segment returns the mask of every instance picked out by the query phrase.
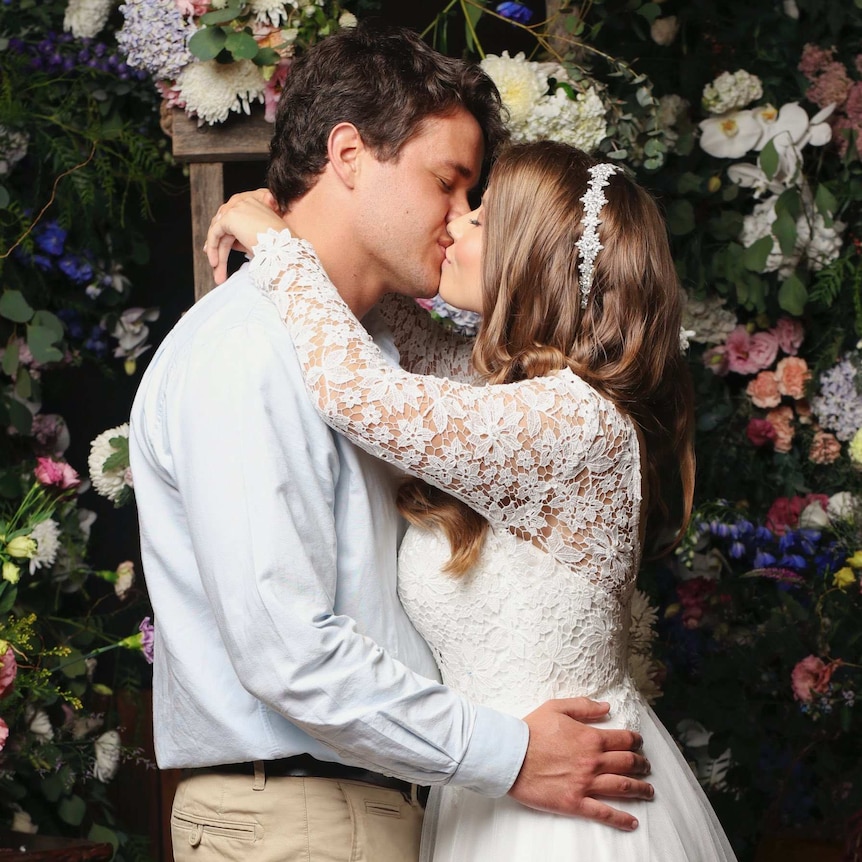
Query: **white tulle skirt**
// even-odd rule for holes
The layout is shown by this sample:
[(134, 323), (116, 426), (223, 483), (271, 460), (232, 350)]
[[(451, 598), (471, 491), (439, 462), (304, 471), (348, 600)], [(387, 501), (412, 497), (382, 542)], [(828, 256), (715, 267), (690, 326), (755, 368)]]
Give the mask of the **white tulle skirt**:
[(630, 834), (594, 822), (531, 810), (508, 798), (492, 799), (456, 787), (433, 791), (428, 805), (421, 855), (422, 862), (575, 862), (723, 862), (736, 857), (705, 795), (674, 742), (650, 708), (642, 706), (641, 731), (652, 770), (649, 779), (656, 791), (652, 801), (622, 802), (614, 799), (609, 803), (636, 816), (640, 826)]

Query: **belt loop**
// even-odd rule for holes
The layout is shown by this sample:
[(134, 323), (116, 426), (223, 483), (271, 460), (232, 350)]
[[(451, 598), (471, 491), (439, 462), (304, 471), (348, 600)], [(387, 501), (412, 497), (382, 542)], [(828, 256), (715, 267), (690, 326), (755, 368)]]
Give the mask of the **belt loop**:
[(253, 791), (260, 791), (265, 788), (266, 780), (264, 761), (260, 760), (253, 761), (254, 775)]
[(411, 786), (411, 796), (410, 800), (411, 804), (415, 807), (419, 807), (419, 785), (412, 783)]

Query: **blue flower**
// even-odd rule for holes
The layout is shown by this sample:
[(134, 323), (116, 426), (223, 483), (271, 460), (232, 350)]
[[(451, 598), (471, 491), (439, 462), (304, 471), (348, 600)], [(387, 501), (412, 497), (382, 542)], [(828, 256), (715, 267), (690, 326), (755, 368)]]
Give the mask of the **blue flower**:
[(500, 15), (516, 23), (527, 24), (532, 20), (534, 14), (531, 9), (519, 2), (502, 2), (497, 5), (495, 11)]
[(776, 559), (775, 557), (762, 549), (758, 549), (753, 561), (755, 568), (767, 568), (775, 565)]
[(734, 559), (742, 559), (746, 553), (746, 547), (741, 541), (736, 541), (731, 544), (729, 551), (730, 556)]
[(65, 256), (60, 260), (58, 265), (61, 271), (77, 284), (84, 284), (89, 282), (94, 274), (91, 265), (86, 259), (81, 257)]
[(780, 566), (797, 570), (803, 570), (806, 566), (806, 562), (805, 558), (797, 554), (785, 554), (781, 559), (778, 564)]
[(45, 253), (58, 256), (63, 253), (67, 232), (54, 221), (50, 221), (45, 223), (42, 229), (35, 237), (36, 244)]

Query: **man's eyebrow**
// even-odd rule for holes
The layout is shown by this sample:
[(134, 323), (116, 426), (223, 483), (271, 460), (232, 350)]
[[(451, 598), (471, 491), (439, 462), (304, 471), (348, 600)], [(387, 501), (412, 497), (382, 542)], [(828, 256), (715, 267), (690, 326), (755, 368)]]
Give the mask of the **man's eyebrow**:
[(474, 171), (467, 166), (459, 162), (452, 160), (445, 160), (445, 166), (454, 170), (467, 180), (474, 179)]

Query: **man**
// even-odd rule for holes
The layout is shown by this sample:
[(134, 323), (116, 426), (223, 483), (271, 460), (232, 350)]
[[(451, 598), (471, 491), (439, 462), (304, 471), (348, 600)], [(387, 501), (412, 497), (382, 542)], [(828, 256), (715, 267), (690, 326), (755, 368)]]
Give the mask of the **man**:
[[(597, 798), (650, 798), (651, 786), (632, 777), (649, 771), (637, 734), (591, 727), (607, 708), (582, 699), (549, 702), (522, 720), (471, 704), (439, 683), (433, 658), (401, 609), (396, 592), (396, 553), (401, 534), (391, 471), (325, 427), (308, 401), (290, 339), (274, 307), (241, 271), (191, 309), (162, 344), (143, 379), (132, 412), (131, 448), (146, 578), (156, 617), (154, 696), (156, 750), (159, 766), (190, 769), (175, 798), (172, 831), (176, 859), (402, 861), (416, 859), (423, 811), (419, 786), (452, 783), (492, 796), (508, 793), (526, 805), (604, 820), (617, 828), (634, 829), (634, 819)], [(392, 340), (368, 312), (386, 293), (433, 296), (449, 238), (446, 223), (468, 211), (467, 192), (478, 182), (483, 150), (491, 152), (503, 136), (497, 92), (480, 70), (433, 52), (410, 31), (359, 27), (324, 40), (294, 65), (281, 98), (267, 181), (289, 227), (313, 243), (330, 277), (395, 362)]]

